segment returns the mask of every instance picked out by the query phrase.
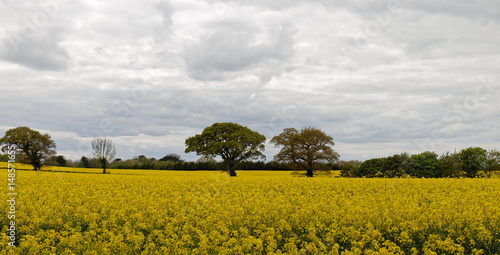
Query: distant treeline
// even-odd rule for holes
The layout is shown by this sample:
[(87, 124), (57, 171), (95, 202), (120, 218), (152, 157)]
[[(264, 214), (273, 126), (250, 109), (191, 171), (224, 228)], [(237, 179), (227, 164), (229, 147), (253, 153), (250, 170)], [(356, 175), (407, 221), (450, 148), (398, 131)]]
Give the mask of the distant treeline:
[[(411, 155), (403, 153), (381, 158), (374, 158), (364, 161), (346, 161), (340, 160), (333, 164), (323, 164), (319, 168), (329, 170), (340, 170), (341, 176), (346, 177), (388, 178), (409, 177), (423, 178), (458, 177), (489, 177), (493, 173), (500, 173), (500, 150), (487, 150), (477, 147), (471, 147), (457, 152), (448, 152), (440, 156), (433, 152), (427, 152)], [(109, 166), (113, 169), (138, 169), (161, 170), (224, 170), (224, 164), (214, 159), (202, 158), (194, 162), (190, 161), (184, 161), (178, 154), (169, 154), (160, 159), (148, 158), (143, 155), (126, 160), (116, 159)], [(62, 156), (54, 156), (45, 162), (46, 165), (90, 168), (99, 168), (97, 159), (83, 157), (75, 161), (67, 160)], [(288, 165), (273, 161), (269, 162), (257, 161), (244, 161), (238, 165), (237, 170), (293, 170)], [(8, 161), (7, 155), (0, 155), (0, 161)], [(19, 158), (18, 162), (22, 162), (23, 158)]]
[[(177, 154), (169, 154), (158, 160), (154, 158), (148, 158), (143, 155), (135, 157), (131, 159), (124, 160), (120, 159), (115, 159), (109, 166), (110, 169), (128, 169), (163, 170), (224, 170), (224, 164), (221, 162), (214, 159), (205, 159), (203, 158), (194, 162), (182, 160)], [(67, 159), (63, 156), (60, 155), (51, 157), (43, 164), (51, 166), (71, 167), (92, 168), (99, 168), (99, 165), (96, 159), (92, 158), (88, 158), (84, 156), (79, 160), (74, 161)], [(238, 164), (237, 170), (292, 170), (286, 164), (280, 163), (274, 161), (268, 162), (259, 161), (255, 162), (251, 161), (245, 161)], [(22, 158), (18, 158), (17, 162), (29, 164), (29, 160)], [(8, 161), (8, 155), (4, 155), (0, 154), (0, 161)]]
[(454, 153), (449, 152), (444, 154), (439, 157), (436, 153), (427, 151), (419, 154), (411, 155), (404, 153), (382, 158), (375, 158), (364, 161), (346, 161), (341, 162), (341, 176), (348, 177), (383, 177), (387, 178), (402, 177), (432, 178), (449, 177), (490, 177), (492, 173), (500, 171), (500, 153), (497, 149), (488, 151), (479, 147), (470, 147)]
[[(211, 161), (194, 162), (190, 161), (179, 161), (175, 162), (171, 161), (165, 161), (149, 160), (145, 161), (131, 160), (124, 161), (114, 161), (110, 166), (110, 168), (121, 169), (140, 169), (163, 170), (224, 170), (224, 164), (215, 160)], [(291, 170), (286, 165), (274, 162), (267, 162), (259, 161), (255, 162), (249, 161), (244, 161), (237, 165), (237, 170)]]
[[(206, 158), (202, 158), (194, 162), (192, 161), (184, 161), (179, 155), (172, 153), (173, 154), (168, 154), (161, 159), (149, 158), (143, 155), (138, 156), (131, 159), (123, 160), (119, 158), (112, 161), (109, 167), (111, 169), (133, 169), (156, 170), (224, 170), (224, 164), (221, 162), (214, 159)], [(99, 162), (94, 158), (88, 158), (84, 156), (79, 160), (72, 161), (60, 155), (51, 157), (45, 162), (45, 165), (53, 166), (70, 167), (93, 168), (99, 168)], [(237, 170), (292, 170), (286, 164), (280, 163), (274, 161), (268, 162), (259, 161), (255, 162), (251, 161), (245, 161), (238, 164)], [(0, 154), (0, 161), (7, 161), (9, 157)], [(29, 161), (22, 158), (18, 158), (18, 162), (23, 163), (29, 163)]]

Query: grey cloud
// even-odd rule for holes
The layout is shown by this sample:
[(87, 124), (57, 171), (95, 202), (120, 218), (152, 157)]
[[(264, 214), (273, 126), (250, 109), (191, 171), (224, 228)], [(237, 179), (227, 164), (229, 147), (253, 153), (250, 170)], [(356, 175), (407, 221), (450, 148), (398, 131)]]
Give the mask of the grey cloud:
[(322, 6), (331, 10), (345, 9), (349, 9), (358, 12), (371, 12), (369, 11), (385, 8), (389, 2), (383, 0), (371, 1), (363, 1), (353, 0), (349, 1), (335, 0), (272, 0), (274, 1), (263, 0), (209, 0), (212, 2), (218, 2), (226, 4), (230, 6), (242, 6), (247, 5), (252, 6), (256, 6), (260, 8), (265, 9), (284, 11), (304, 5), (317, 5)]
[(0, 42), (0, 59), (37, 70), (44, 70), (59, 71), (67, 69), (71, 63), (71, 54), (66, 45), (68, 35), (71, 34), (73, 27), (73, 17), (70, 13), (75, 9), (81, 10), (78, 3), (73, 3), (69, 5), (61, 1), (27, 1), (22, 3), (7, 1), (4, 7), (8, 11), (2, 16), (6, 21), (1, 23), (6, 32)]
[(292, 57), (294, 44), (293, 37), (295, 31), (291, 25), (285, 24), (278, 29), (275, 34), (269, 35), (272, 39), (268, 41), (260, 42), (256, 38), (259, 33), (269, 33), (274, 31), (266, 31), (262, 28), (255, 27), (245, 23), (241, 23), (238, 27), (233, 22), (230, 26), (222, 23), (216, 31), (199, 39), (199, 41), (185, 47), (184, 56), (188, 72), (192, 78), (203, 81), (220, 80), (224, 80), (247, 74), (258, 76), (262, 81), (268, 81), (273, 76), (278, 76), (285, 71), (282, 66), (286, 64), (286, 61)]
[(156, 5), (156, 6), (161, 13), (162, 20), (162, 24), (164, 28), (169, 28), (171, 27), (173, 23), (172, 16), (174, 14), (175, 10), (174, 6), (169, 2), (171, 1), (159, 1)]
[(155, 3), (155, 8), (160, 12), (161, 20), (161, 24), (162, 25), (157, 28), (156, 34), (154, 37), (157, 42), (157, 43), (161, 43), (167, 39), (174, 35), (173, 32), (172, 27), (174, 23), (173, 18), (173, 16), (175, 12), (175, 8), (170, 1), (161, 0), (156, 5)]
[[(472, 3), (468, 1), (452, 1), (454, 2), (442, 1), (438, 2), (430, 0), (423, 1), (402, 1), (412, 9), (419, 9), (432, 14), (442, 14), (452, 16), (457, 16), (466, 17), (475, 20), (486, 21), (491, 20), (489, 21), (499, 22), (498, 18), (500, 17), (500, 2), (492, 0), (480, 1), (481, 3), (476, 2)], [(488, 8), (483, 8), (488, 5)]]
[(10, 43), (5, 40), (3, 42), (0, 51), (0, 58), (4, 60), (22, 65), (33, 69), (59, 71), (67, 68), (71, 60), (67, 49), (58, 41), (53, 38), (42, 38), (37, 40), (27, 40), (23, 43), (12, 48)]

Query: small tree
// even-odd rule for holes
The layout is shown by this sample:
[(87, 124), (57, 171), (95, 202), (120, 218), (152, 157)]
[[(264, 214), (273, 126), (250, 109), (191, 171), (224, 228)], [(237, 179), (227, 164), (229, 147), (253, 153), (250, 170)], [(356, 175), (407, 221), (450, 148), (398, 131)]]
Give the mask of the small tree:
[(55, 160), (57, 164), (57, 166), (59, 166), (63, 167), (67, 166), (67, 161), (64, 156), (60, 155), (58, 156), (57, 156)]
[(373, 158), (363, 162), (360, 166), (358, 170), (358, 177), (369, 177), (371, 178), (376, 177), (380, 177), (384, 176), (385, 167), (386, 163), (386, 158)]
[(174, 153), (171, 153), (166, 155), (160, 159), (158, 160), (161, 161), (171, 161), (175, 163), (176, 162), (184, 162), (179, 155)]
[(240, 161), (262, 158), (266, 158), (262, 153), (265, 148), (263, 143), (265, 142), (266, 138), (257, 132), (253, 131), (248, 128), (235, 123), (227, 122), (225, 123), (216, 123), (211, 126), (204, 129), (202, 133), (186, 139), (185, 143), (187, 148), (185, 150), (186, 153), (193, 152), (197, 152), (195, 154), (210, 157), (221, 156), (227, 171), (229, 172), (230, 176), (236, 176), (235, 170)]
[(489, 150), (488, 153), (486, 163), (486, 167), (484, 170), (486, 174), (486, 176), (491, 177), (491, 173), (500, 171), (500, 151), (496, 150)]
[(407, 174), (409, 170), (409, 167), (410, 157), (408, 153), (403, 153), (401, 154), (396, 154), (392, 156), (388, 157), (385, 158), (382, 173), (384, 177), (392, 178), (397, 177), (401, 177)]
[(443, 177), (459, 177), (463, 176), (462, 166), (462, 162), (460, 158), (460, 154), (455, 152), (454, 153), (448, 152), (447, 152), (441, 156), (438, 161), (440, 174)]
[(343, 177), (354, 177), (359, 176), (359, 168), (362, 163), (361, 161), (357, 160), (352, 160), (348, 161), (341, 161), (339, 165), (340, 165), (340, 175)]
[(313, 177), (315, 169), (322, 168), (325, 163), (332, 163), (339, 159), (339, 154), (330, 147), (334, 145), (333, 138), (319, 129), (308, 127), (303, 129), (299, 132), (294, 128), (287, 128), (279, 135), (272, 138), (270, 142), (274, 144), (277, 147), (282, 147), (280, 151), (274, 156), (274, 160), (286, 163), (296, 169), (305, 169), (307, 177)]
[(460, 153), (460, 158), (462, 162), (462, 169), (466, 174), (467, 177), (476, 177), (477, 173), (485, 169), (486, 167), (487, 155), (487, 151), (479, 147), (470, 147), (466, 149), (463, 149)]
[(107, 173), (106, 172), (106, 169), (109, 164), (109, 162), (113, 159), (116, 154), (115, 146), (111, 139), (105, 138), (95, 138), (92, 140), (92, 144), (93, 154), (96, 158), (99, 164), (103, 169), (103, 174)]
[(82, 156), (82, 159), (81, 157), (79, 164), (78, 162), (78, 167), (88, 168), (90, 167), (90, 163), (88, 158), (84, 156)]
[(0, 145), (6, 144), (2, 147), (2, 151), (6, 152), (8, 150), (8, 146), (15, 145), (20, 153), (22, 153), (21, 157), (22, 156), (26, 157), (29, 162), (33, 167), (34, 170), (39, 170), (43, 164), (45, 159), (47, 159), (56, 153), (54, 149), (56, 147), (55, 143), (48, 134), (42, 134), (35, 130), (33, 130), (27, 127), (16, 127), (18, 128), (9, 129), (3, 138), (0, 138)]
[(413, 176), (420, 178), (422, 177), (427, 178), (438, 178), (441, 174), (439, 170), (439, 166), (438, 155), (433, 152), (427, 151), (422, 153), (413, 155), (411, 156), (410, 167), (410, 171)]

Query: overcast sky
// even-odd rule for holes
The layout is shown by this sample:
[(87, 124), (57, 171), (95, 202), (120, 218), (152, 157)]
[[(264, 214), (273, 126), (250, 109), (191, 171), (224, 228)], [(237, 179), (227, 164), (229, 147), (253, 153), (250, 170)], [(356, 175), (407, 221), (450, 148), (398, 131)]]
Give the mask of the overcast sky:
[[(383, 157), (403, 152), (416, 153), (431, 150), (440, 153), (473, 146), (500, 150), (500, 0), (464, 1), (405, 0), (396, 1), (278, 0), (256, 0), (88, 1), (48, 0), (34, 1), (2, 0), (0, 4), (0, 105), (1, 110), (0, 135), (10, 128), (26, 126), (51, 135), (57, 145), (57, 152), (72, 159), (90, 155), (90, 140), (97, 135), (113, 138), (117, 147), (117, 158), (131, 158), (138, 155), (159, 158), (171, 152), (191, 161), (199, 158), (194, 153), (184, 154), (184, 140), (216, 122), (236, 122), (266, 136), (268, 141), (287, 127), (317, 127), (334, 137), (335, 149), (345, 160)], [(267, 161), (279, 150), (266, 143)]]

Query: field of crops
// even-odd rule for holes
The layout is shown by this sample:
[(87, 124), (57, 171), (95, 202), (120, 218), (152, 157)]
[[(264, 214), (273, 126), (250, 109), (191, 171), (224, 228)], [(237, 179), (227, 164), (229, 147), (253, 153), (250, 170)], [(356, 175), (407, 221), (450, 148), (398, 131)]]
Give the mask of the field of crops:
[[(7, 208), (3, 209), (0, 222), (2, 230), (1, 254), (240, 254), (500, 254), (500, 179), (360, 179), (338, 178), (300, 178), (291, 176), (289, 172), (239, 172), (237, 178), (230, 178), (224, 173), (212, 172), (134, 171), (124, 172), (110, 170), (112, 174), (18, 171), (16, 183), (18, 190), (16, 216), (18, 247), (10, 248), (7, 244)], [(5, 204), (7, 191), (4, 187), (1, 197)], [(2, 169), (2, 178), (7, 179), (6, 170)]]

